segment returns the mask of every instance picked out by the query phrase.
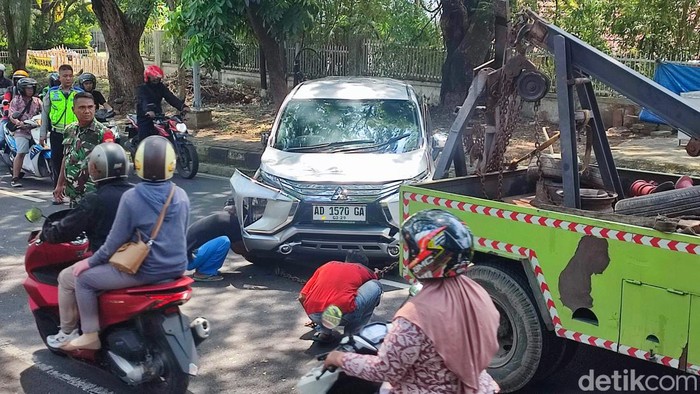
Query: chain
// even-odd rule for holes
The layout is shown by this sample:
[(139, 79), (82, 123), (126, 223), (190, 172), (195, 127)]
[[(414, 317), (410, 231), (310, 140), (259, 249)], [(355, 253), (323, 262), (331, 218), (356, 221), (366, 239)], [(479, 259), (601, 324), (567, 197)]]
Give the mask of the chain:
[[(292, 281), (303, 285), (307, 283), (307, 280), (302, 279), (296, 276), (290, 274), (286, 272), (278, 266), (276, 266), (274, 271), (275, 275)], [(392, 270), (398, 266), (400, 260), (398, 260), (393, 263), (380, 270), (376, 269), (375, 268), (374, 272), (378, 277), (382, 278), (388, 272)]]
[(535, 144), (536, 162), (538, 174), (538, 179), (537, 184), (541, 186), (543, 194), (546, 199), (548, 204), (552, 204), (553, 206), (553, 201), (550, 195), (547, 187), (544, 182), (543, 172), (542, 167), (540, 145), (540, 133), (539, 135), (541, 129), (539, 119), (539, 115), (540, 101), (535, 102), (533, 112), (534, 112), (535, 132)]
[(277, 276), (288, 279), (294, 282), (299, 283), (303, 285), (308, 281), (285, 272), (283, 269), (278, 266), (276, 266), (274, 272)]

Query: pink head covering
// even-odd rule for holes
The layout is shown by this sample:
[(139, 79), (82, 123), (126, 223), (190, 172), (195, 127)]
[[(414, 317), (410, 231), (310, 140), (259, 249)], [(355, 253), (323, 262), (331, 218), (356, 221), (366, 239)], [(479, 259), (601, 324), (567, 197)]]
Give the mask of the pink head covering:
[(448, 368), (457, 376), (462, 383), (460, 393), (476, 392), (479, 387), (479, 376), (488, 366), (498, 348), (497, 332), (500, 316), (487, 292), (477, 283), (463, 275), (454, 277), (424, 281), (422, 290), (397, 311), (395, 317), (403, 317), (419, 327), (432, 342)]

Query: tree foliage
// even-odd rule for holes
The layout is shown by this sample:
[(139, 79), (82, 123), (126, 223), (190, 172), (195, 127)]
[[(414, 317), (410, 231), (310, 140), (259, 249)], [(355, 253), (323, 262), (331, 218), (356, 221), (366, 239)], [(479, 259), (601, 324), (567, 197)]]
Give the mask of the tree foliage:
[(84, 48), (89, 46), (91, 36), (90, 29), (96, 25), (96, 20), (89, 3), (78, 0), (35, 0), (33, 6), (34, 14), (30, 44), (31, 49), (46, 49), (61, 45), (76, 48)]
[(0, 0), (0, 12), (3, 16), (3, 25), (7, 39), (9, 60), (14, 69), (22, 68), (26, 68), (26, 54), (28, 49), (30, 28), (31, 6), (30, 1)]

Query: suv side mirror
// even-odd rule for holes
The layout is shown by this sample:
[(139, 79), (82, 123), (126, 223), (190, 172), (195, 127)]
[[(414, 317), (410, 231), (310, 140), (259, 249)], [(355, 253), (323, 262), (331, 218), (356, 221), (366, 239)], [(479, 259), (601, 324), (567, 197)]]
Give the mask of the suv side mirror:
[(267, 146), (268, 141), (271, 133), (268, 131), (261, 133), (260, 141), (262, 146), (264, 147)]

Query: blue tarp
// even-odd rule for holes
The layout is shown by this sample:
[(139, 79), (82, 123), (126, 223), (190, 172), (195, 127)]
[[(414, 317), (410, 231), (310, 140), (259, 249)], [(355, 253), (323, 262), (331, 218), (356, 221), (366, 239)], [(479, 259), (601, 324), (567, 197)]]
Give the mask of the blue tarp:
[[(661, 62), (657, 64), (653, 80), (663, 86), (675, 93), (680, 95), (680, 93), (692, 91), (700, 91), (700, 67), (673, 64)], [(653, 114), (644, 107), (638, 116), (641, 121), (660, 124), (666, 122)]]

